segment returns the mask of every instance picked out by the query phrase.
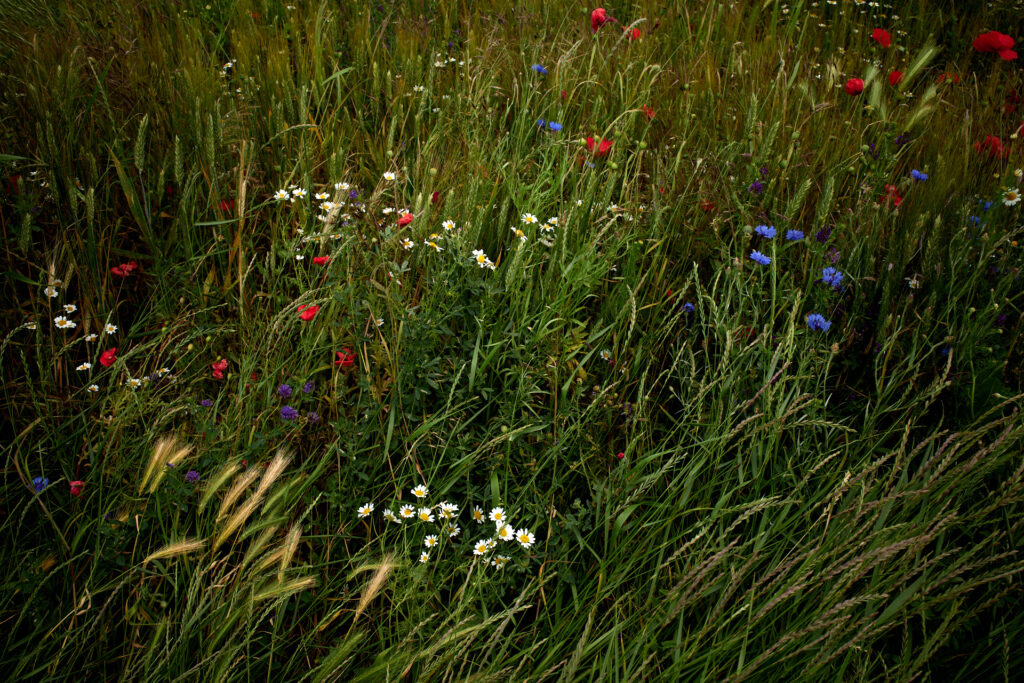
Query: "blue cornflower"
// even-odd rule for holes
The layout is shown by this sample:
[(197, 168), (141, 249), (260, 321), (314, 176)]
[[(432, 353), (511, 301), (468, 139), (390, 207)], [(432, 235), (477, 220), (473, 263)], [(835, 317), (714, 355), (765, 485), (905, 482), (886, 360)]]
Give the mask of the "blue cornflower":
[(291, 387), (287, 384), (282, 384), (278, 386), (277, 392), (281, 398), (289, 398), (293, 392)]
[(772, 226), (763, 225), (759, 225), (755, 227), (755, 232), (760, 236), (769, 239), (773, 239), (776, 235), (776, 229)]
[(548, 73), (547, 69), (543, 66), (539, 64), (534, 64), (531, 68), (536, 72), (542, 75), (546, 75)]
[(911, 171), (911, 177), (918, 181), (928, 181), (928, 175), (921, 172), (915, 169)]
[(803, 232), (799, 230), (792, 229), (787, 231), (785, 236), (787, 240), (792, 241), (796, 241), (803, 240), (805, 236)]
[(185, 476), (185, 480), (189, 483), (195, 484), (200, 480), (200, 476), (197, 470), (189, 470)]
[(991, 207), (993, 203), (992, 201), (985, 201), (979, 200), (979, 204), (982, 205), (984, 211), (988, 211)]
[(307, 381), (302, 388), (303, 393), (310, 394), (315, 388), (315, 381)]
[(546, 123), (544, 119), (540, 117), (537, 121), (537, 126), (541, 128), (543, 128), (544, 127)]
[(553, 131), (558, 131), (562, 130), (562, 124), (552, 121), (548, 121), (548, 128)]
[(756, 262), (762, 265), (769, 265), (771, 261), (770, 257), (767, 256), (756, 250), (755, 250), (750, 253), (750, 258)]
[(48, 478), (44, 477), (34, 477), (33, 480), (33, 484), (36, 492), (42, 492), (50, 483)]
[(686, 314), (691, 314), (695, 312), (695, 307), (693, 303), (688, 302), (683, 305), (682, 309)]
[(209, 399), (204, 399), (200, 401), (199, 400), (198, 404), (203, 407), (210, 407), (213, 405), (213, 401)]
[(842, 272), (833, 267), (827, 267), (822, 270), (822, 277), (821, 281), (830, 286), (835, 290), (838, 291), (844, 276)]
[(283, 420), (291, 421), (295, 420), (298, 416), (298, 412), (292, 407), (286, 405), (280, 409), (280, 415)]
[(810, 329), (820, 331), (827, 332), (830, 328), (832, 323), (824, 318), (820, 313), (812, 313), (807, 316), (807, 323)]

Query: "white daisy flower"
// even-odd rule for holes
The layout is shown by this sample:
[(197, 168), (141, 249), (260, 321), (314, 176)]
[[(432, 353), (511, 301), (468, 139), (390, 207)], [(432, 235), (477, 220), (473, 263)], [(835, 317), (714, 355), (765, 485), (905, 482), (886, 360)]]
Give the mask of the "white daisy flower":
[(279, 189), (274, 194), (273, 198), (278, 201), (283, 201), (289, 199), (290, 195), (286, 189)]
[(495, 507), (490, 511), (489, 515), (489, 519), (499, 525), (503, 524), (507, 522), (507, 517), (505, 512), (502, 507)]
[(339, 182), (334, 184), (334, 190), (347, 191), (350, 189), (350, 185), (346, 182)]
[(507, 524), (503, 524), (497, 528), (496, 534), (498, 539), (508, 542), (513, 540), (515, 536), (513, 529)]
[(142, 381), (140, 379), (130, 378), (126, 381), (125, 385), (133, 389), (137, 389), (142, 385)]
[(1021, 201), (1021, 194), (1019, 188), (1008, 188), (1003, 195), (1003, 202), (1005, 206), (1013, 206)]
[(456, 538), (461, 532), (461, 528), (457, 525), (455, 525), (450, 528), (449, 533), (449, 538)]
[(425, 547), (429, 548), (433, 548), (437, 545), (438, 539), (436, 535), (429, 535), (425, 537), (424, 542)]
[(111, 335), (117, 332), (117, 326), (110, 323), (107, 323), (104, 327), (104, 331), (107, 335)]
[(66, 317), (62, 316), (57, 316), (54, 320), (56, 326), (60, 329), (72, 329), (76, 327), (76, 323), (67, 319)]
[(424, 244), (435, 249), (435, 251), (439, 253), (443, 251), (443, 248), (439, 246), (436, 242), (429, 240), (424, 240)]
[(431, 508), (423, 507), (418, 510), (417, 516), (420, 521), (427, 522), (434, 522), (435, 520), (433, 513)]
[(511, 230), (514, 234), (520, 241), (521, 243), (525, 243), (527, 239), (526, 234), (520, 229), (513, 227), (512, 226)]
[(373, 503), (366, 503), (358, 508), (357, 512), (359, 518), (364, 518), (368, 516), (373, 512), (375, 508)]
[(47, 297), (52, 298), (56, 298), (59, 294), (58, 290), (52, 286), (48, 286), (43, 290)]
[(492, 566), (497, 569), (501, 569), (509, 562), (511, 558), (503, 555), (496, 555), (491, 561)]
[(84, 338), (86, 342), (94, 342), (98, 339), (98, 335), (94, 333), (90, 333)]
[(523, 547), (528, 548), (534, 544), (535, 540), (535, 535), (525, 528), (516, 531), (516, 540), (518, 540)]
[(317, 192), (314, 196), (316, 200), (325, 200), (329, 199), (329, 194), (325, 192)]
[(99, 391), (99, 386), (95, 384), (93, 384), (89, 386), (87, 390), (92, 393), (95, 393)]
[(410, 519), (415, 517), (415, 509), (413, 505), (405, 504), (400, 507), (399, 512), (400, 517), (404, 519)]
[(414, 247), (414, 243), (410, 239), (406, 238), (402, 238), (399, 242), (402, 247), (406, 250), (410, 250)]
[(301, 188), (296, 188), (292, 190), (293, 198), (305, 198), (308, 194), (308, 190)]
[(76, 370), (79, 371), (87, 371), (91, 369), (92, 365), (92, 364), (88, 362), (85, 362), (77, 366)]
[(36, 330), (38, 325), (34, 322), (27, 322), (26, 326), (28, 330)]
[(485, 554), (489, 548), (489, 545), (487, 541), (478, 541), (474, 546), (473, 554), (477, 556), (481, 556)]
[(423, 485), (419, 485), (411, 489), (411, 494), (420, 499), (425, 498), (429, 494), (429, 490), (427, 486)]
[(449, 219), (442, 222), (442, 226), (445, 231), (449, 232), (455, 229), (456, 225), (454, 221)]
[(473, 520), (477, 522), (478, 524), (482, 524), (484, 520), (484, 514), (482, 509), (478, 506), (474, 506), (474, 507), (471, 513)]
[(525, 213), (521, 215), (522, 222), (531, 225), (535, 224), (539, 222), (536, 216), (530, 213)]
[(401, 522), (395, 514), (389, 509), (385, 509), (383, 512), (383, 516), (386, 521), (395, 523), (400, 524)]
[(394, 172), (388, 171), (383, 174), (383, 179), (386, 181), (395, 181), (396, 179), (396, 175)]
[(419, 562), (422, 563), (426, 563), (428, 562), (430, 558), (430, 554), (428, 552), (424, 551), (425, 552), (422, 552), (419, 558)]

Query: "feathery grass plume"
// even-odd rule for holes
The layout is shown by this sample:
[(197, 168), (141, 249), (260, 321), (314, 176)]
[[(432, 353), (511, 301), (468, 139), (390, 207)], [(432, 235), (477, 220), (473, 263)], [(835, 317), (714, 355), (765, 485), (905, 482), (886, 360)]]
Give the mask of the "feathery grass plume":
[(153, 560), (182, 555), (202, 549), (205, 545), (206, 541), (202, 539), (185, 539), (168, 545), (152, 553), (142, 561), (143, 566)]
[(242, 569), (247, 566), (256, 559), (257, 555), (259, 555), (267, 545), (281, 526), (273, 524), (266, 528), (251, 542), (244, 558), (241, 564)]
[(354, 614), (352, 624), (354, 626), (363, 612), (384, 586), (395, 565), (393, 561), (393, 555), (387, 555), (379, 565), (364, 565), (353, 572), (352, 576), (362, 572), (374, 569), (374, 573), (363, 592)]
[(205, 487), (204, 492), (199, 505), (200, 512), (202, 512), (218, 490), (238, 471), (239, 466), (236, 462), (222, 467), (211, 477)]
[(217, 516), (218, 521), (223, 518), (238, 499), (245, 491), (260, 475), (259, 468), (252, 467), (245, 474), (238, 478), (222, 500)]
[(292, 526), (289, 532), (282, 547), (283, 553), (281, 559), (280, 570), (283, 571), (288, 567), (297, 548), (302, 535), (302, 529), (301, 524), (297, 523)]
[(260, 591), (253, 595), (253, 600), (258, 601), (269, 599), (274, 599), (286, 597), (295, 593), (311, 589), (317, 585), (317, 578), (313, 576), (309, 576), (286, 582), (274, 582), (269, 585)]
[(284, 470), (287, 466), (290, 460), (283, 449), (280, 449), (267, 467), (263, 476), (259, 484), (255, 496), (262, 497)]
[(165, 474), (168, 467), (176, 465), (191, 452), (192, 447), (179, 445), (177, 437), (172, 435), (161, 439), (155, 444), (146, 470), (143, 475), (139, 488), (140, 494), (145, 490), (149, 482), (149, 492), (153, 494)]

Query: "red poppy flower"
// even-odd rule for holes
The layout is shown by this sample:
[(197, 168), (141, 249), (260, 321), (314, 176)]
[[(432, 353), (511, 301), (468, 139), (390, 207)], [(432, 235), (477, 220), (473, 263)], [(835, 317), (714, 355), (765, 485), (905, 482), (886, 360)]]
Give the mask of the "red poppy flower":
[(616, 454), (616, 458), (620, 460), (624, 459), (625, 455), (625, 453), (623, 452), (619, 452)]
[(114, 275), (121, 277), (128, 277), (138, 268), (138, 264), (134, 260), (111, 268), (110, 272)]
[(999, 137), (990, 135), (987, 135), (984, 141), (978, 141), (974, 143), (975, 150), (980, 153), (987, 153), (990, 158), (994, 158), (1005, 159), (1009, 154), (1009, 148), (1003, 146)]
[(563, 89), (563, 90), (560, 91), (560, 97), (564, 102), (567, 98), (567, 91)]
[(343, 367), (351, 367), (355, 362), (356, 355), (347, 347), (341, 351), (336, 352), (337, 359), (333, 364)]
[(439, 193), (438, 191), (434, 191), (431, 196), (431, 202), (432, 204), (436, 204), (439, 198)]
[(938, 76), (937, 81), (939, 83), (943, 83), (947, 81), (951, 82), (955, 84), (960, 82), (960, 78), (957, 74), (949, 73), (943, 73)]
[(415, 216), (411, 213), (406, 213), (401, 216), (397, 222), (398, 226), (403, 227), (409, 225), (413, 220)]
[(313, 263), (316, 265), (321, 266), (325, 265), (329, 262), (330, 256), (319, 256), (313, 258)]
[(70, 495), (76, 497), (80, 496), (84, 488), (85, 482), (80, 480), (73, 481), (69, 481)]
[(978, 36), (973, 42), (973, 46), (977, 51), (987, 53), (998, 53), (1001, 58), (1005, 60), (1013, 60), (1017, 58), (1017, 52), (1011, 49), (1015, 43), (1014, 39), (1007, 35), (994, 31), (989, 31)]
[(221, 211), (226, 213), (235, 209), (235, 202), (234, 198), (229, 200), (220, 200), (219, 204)]
[(640, 28), (634, 28), (631, 30), (627, 27), (623, 27), (623, 31), (628, 33), (630, 37), (630, 40), (638, 40), (642, 34)]
[(886, 194), (879, 199), (883, 203), (890, 200), (894, 207), (899, 207), (903, 199), (899, 194), (896, 186), (891, 184), (886, 184), (885, 186)]
[(714, 208), (714, 204), (712, 200), (705, 199), (700, 202), (700, 208), (705, 212), (711, 212)]
[(114, 347), (103, 352), (100, 356), (99, 360), (100, 364), (106, 367), (110, 367), (116, 360), (116, 355), (117, 349)]
[(862, 92), (864, 88), (864, 81), (859, 78), (851, 78), (846, 82), (845, 87), (846, 93), (852, 96), (856, 95)]
[(649, 106), (645, 105), (643, 108), (644, 113), (649, 121), (655, 119), (655, 111)]
[(888, 31), (880, 28), (877, 28), (872, 31), (871, 38), (884, 48), (890, 47), (891, 43), (891, 37)]
[(586, 143), (589, 150), (597, 157), (606, 157), (612, 145), (612, 141), (606, 139), (602, 139), (595, 152), (594, 143), (594, 137), (586, 137)]
[(301, 320), (306, 321), (310, 321), (315, 317), (319, 310), (319, 306), (315, 305), (300, 305), (297, 309)]
[(605, 9), (599, 7), (592, 11), (591, 18), (591, 24), (592, 32), (596, 32), (601, 26), (609, 21), (614, 21), (608, 17)]
[(227, 369), (228, 365), (228, 361), (226, 359), (222, 359), (212, 364), (211, 365), (212, 373), (212, 377), (216, 379), (223, 379), (223, 372)]
[(895, 70), (890, 73), (888, 79), (890, 86), (896, 86), (902, 81), (903, 75), (902, 71)]

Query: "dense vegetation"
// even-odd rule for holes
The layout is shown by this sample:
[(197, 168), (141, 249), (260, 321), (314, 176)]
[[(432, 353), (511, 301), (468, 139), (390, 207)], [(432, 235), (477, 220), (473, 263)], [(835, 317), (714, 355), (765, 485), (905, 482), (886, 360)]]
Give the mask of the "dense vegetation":
[(1024, 10), (1018, 3), (847, 2), (629, 2), (605, 8), (554, 2), (343, 2), (79, 0), (0, 9), (4, 264), (2, 558), (0, 671), (30, 680), (1010, 680), (1022, 662), (1024, 495), (1022, 204), (1024, 62), (994, 30), (1013, 35)]

